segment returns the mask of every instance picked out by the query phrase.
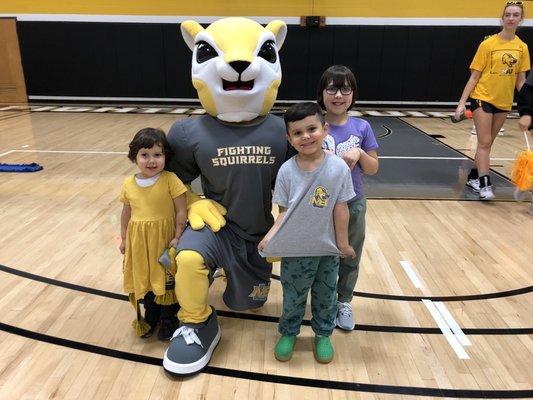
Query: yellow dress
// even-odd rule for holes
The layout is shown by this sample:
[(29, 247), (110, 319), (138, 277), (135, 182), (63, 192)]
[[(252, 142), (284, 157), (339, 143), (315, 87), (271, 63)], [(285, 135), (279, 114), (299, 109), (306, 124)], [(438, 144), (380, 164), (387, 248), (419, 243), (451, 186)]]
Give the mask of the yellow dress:
[(125, 179), (120, 196), (120, 201), (131, 206), (131, 218), (128, 224), (124, 259), (123, 263), (124, 289), (125, 293), (133, 293), (136, 300), (142, 299), (147, 292), (151, 291), (156, 295), (165, 295), (165, 284), (166, 280), (164, 268), (158, 263), (158, 259), (174, 236), (175, 232), (175, 212), (173, 199), (188, 191), (185, 186), (173, 172), (162, 171), (156, 183), (148, 187), (142, 187), (137, 184), (133, 175)]

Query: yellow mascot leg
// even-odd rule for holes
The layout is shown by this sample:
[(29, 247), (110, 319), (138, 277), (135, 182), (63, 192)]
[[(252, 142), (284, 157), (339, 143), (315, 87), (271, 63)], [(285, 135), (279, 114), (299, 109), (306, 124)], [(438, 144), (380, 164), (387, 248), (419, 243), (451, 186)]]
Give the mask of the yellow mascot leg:
[(203, 257), (197, 252), (190, 250), (184, 250), (179, 252), (176, 258), (177, 270), (175, 280), (175, 286), (176, 296), (181, 307), (178, 313), (179, 320), (183, 323), (201, 323), (207, 320), (212, 312), (211, 307), (207, 304), (209, 285), (209, 271), (204, 263)]

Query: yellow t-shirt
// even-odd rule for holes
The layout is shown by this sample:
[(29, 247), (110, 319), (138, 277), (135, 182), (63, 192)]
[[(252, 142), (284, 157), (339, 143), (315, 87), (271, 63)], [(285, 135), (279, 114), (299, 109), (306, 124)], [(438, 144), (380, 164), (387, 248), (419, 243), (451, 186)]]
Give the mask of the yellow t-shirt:
[(502, 40), (497, 34), (489, 37), (480, 44), (469, 68), (481, 72), (480, 79), (471, 93), (469, 97), (489, 103), (502, 110), (511, 110), (513, 101), (517, 74), (523, 72), (530, 70), (530, 60), (528, 46), (516, 35), (513, 40), (508, 41)]
[(120, 195), (120, 201), (131, 206), (131, 216), (127, 229), (126, 245), (123, 264), (124, 284), (124, 292), (129, 293), (134, 293), (137, 300), (142, 298), (149, 290), (158, 295), (164, 294), (166, 280), (164, 268), (158, 263), (158, 259), (174, 236), (175, 232), (175, 212), (173, 199), (185, 193), (187, 189), (174, 173), (163, 170), (158, 179), (153, 185), (146, 187), (137, 186), (134, 174), (125, 179)]

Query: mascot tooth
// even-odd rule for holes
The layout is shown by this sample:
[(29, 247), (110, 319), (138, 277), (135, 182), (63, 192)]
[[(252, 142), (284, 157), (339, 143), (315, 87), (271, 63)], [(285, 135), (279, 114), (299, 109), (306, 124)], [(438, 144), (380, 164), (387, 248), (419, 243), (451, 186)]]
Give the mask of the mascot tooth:
[[(272, 21), (265, 28), (253, 21), (243, 18), (227, 18), (215, 22), (205, 29), (193, 21), (187, 21), (181, 24), (182, 34), (188, 46), (193, 50), (192, 65), (192, 80), (201, 102), (208, 113), (223, 121), (232, 122), (248, 121), (257, 117), (266, 115), (273, 106), (281, 80), (281, 67), (277, 50), (283, 43), (286, 33), (286, 25), (280, 21)], [(239, 30), (234, 29), (238, 26)]]
[(224, 18), (213, 23), (205, 29), (193, 20), (181, 23), (182, 36), (192, 52), (192, 81), (201, 102), (208, 115), (180, 120), (171, 127), (168, 138), (175, 155), (167, 167), (187, 184), (200, 176), (205, 200), (188, 191), (188, 212), (189, 226), (183, 234), (174, 252), (177, 266), (175, 281), (176, 296), (181, 306), (178, 316), (181, 324), (164, 355), (163, 367), (171, 373), (177, 375), (196, 373), (207, 365), (221, 336), (215, 309), (208, 304), (209, 285), (217, 268), (223, 267), (228, 283), (222, 299), (228, 307), (235, 310), (245, 310), (262, 306), (268, 297), (272, 266), (258, 255), (257, 244), (274, 223), (271, 213), (271, 192), (279, 167), (290, 155), (283, 120), (269, 113), (275, 101), (281, 80), (281, 69), (278, 51), (283, 43), (287, 31), (285, 23), (275, 20), (264, 27), (254, 21), (243, 18)]

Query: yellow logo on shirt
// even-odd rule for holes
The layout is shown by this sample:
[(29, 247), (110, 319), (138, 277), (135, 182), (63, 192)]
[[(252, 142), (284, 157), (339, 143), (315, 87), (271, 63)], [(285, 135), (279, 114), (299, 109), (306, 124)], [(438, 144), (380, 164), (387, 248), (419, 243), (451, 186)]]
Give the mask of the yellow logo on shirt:
[(323, 208), (327, 206), (328, 200), (330, 196), (326, 189), (320, 186), (319, 185), (316, 189), (315, 187), (314, 193), (310, 200), (310, 204), (315, 207), (319, 208)]
[(509, 68), (505, 68), (502, 72), (503, 75), (509, 75), (513, 74), (513, 68), (514, 66), (518, 61), (512, 54), (508, 53), (504, 53), (502, 56), (502, 63), (508, 67)]

